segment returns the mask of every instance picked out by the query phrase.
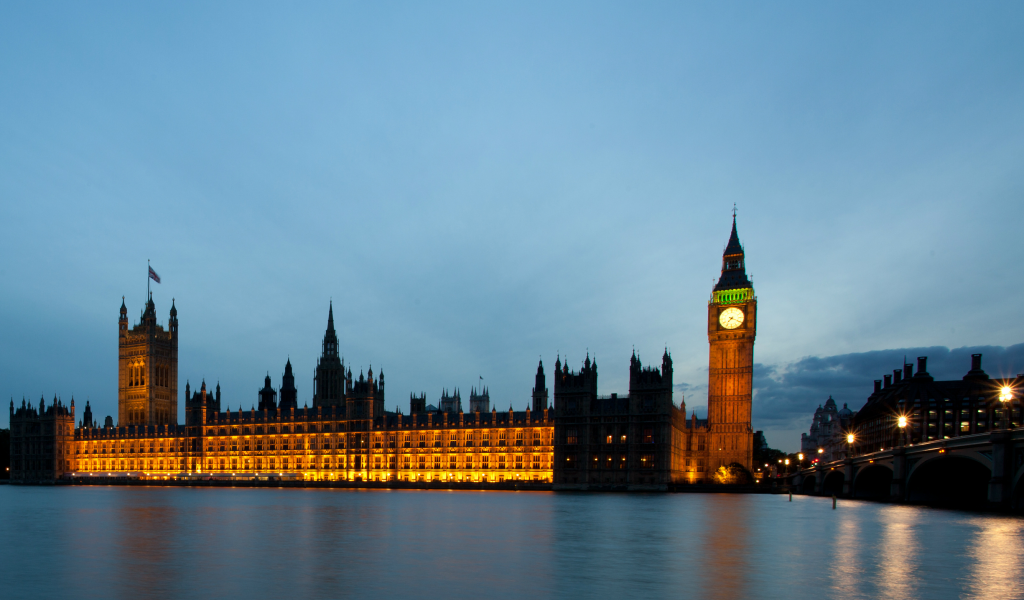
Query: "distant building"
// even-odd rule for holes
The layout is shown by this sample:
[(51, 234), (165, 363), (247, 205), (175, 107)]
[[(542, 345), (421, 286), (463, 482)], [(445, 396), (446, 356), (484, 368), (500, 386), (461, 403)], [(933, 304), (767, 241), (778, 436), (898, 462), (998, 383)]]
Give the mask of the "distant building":
[(807, 460), (819, 459), (823, 462), (838, 460), (847, 456), (847, 442), (846, 437), (852, 426), (853, 413), (844, 402), (843, 409), (838, 409), (835, 401), (830, 395), (824, 405), (819, 405), (813, 416), (809, 433), (801, 434), (801, 451)]

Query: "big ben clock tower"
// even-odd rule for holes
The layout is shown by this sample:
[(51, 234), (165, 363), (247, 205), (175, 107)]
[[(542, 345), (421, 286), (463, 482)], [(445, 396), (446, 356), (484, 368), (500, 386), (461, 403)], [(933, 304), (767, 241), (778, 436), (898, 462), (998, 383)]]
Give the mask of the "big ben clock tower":
[(724, 253), (721, 276), (713, 290), (708, 308), (708, 335), (710, 346), (709, 367), (708, 412), (710, 464), (712, 470), (738, 462), (750, 471), (752, 465), (752, 447), (753, 439), (751, 423), (753, 349), (756, 330), (756, 296), (745, 271), (744, 252), (738, 238), (735, 213), (731, 235)]

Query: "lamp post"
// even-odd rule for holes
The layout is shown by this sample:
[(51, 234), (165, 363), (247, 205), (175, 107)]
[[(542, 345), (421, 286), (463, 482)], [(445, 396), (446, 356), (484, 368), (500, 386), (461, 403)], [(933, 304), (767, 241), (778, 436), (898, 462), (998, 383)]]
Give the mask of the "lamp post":
[(998, 399), (1001, 403), (1001, 428), (1007, 431), (1010, 427), (1009, 411), (1012, 410), (1013, 391), (1011, 387), (1007, 386), (1003, 386), (1000, 390), (1000, 393)]
[(905, 447), (906, 443), (905, 437), (907, 422), (907, 417), (904, 415), (900, 415), (897, 422), (899, 429), (900, 445)]
[(848, 446), (848, 450), (847, 457), (852, 459), (852, 446), (855, 440), (855, 437), (853, 433), (849, 433), (846, 438)]

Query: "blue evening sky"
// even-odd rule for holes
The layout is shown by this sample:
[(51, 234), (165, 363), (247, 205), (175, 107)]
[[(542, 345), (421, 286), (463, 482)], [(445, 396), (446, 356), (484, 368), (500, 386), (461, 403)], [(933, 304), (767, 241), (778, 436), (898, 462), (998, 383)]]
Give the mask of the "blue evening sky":
[(388, 409), (408, 409), (409, 392), (425, 392), (434, 403), (444, 388), (461, 388), (464, 401), (482, 376), (498, 409), (526, 407), (540, 357), (550, 374), (558, 353), (576, 369), (588, 352), (600, 362), (600, 393), (626, 392), (630, 352), (656, 363), (667, 345), (675, 361), (676, 399), (703, 416), (707, 382), (707, 302), (729, 231), (733, 203), (759, 301), (754, 429), (764, 429), (771, 445), (793, 451), (816, 406), (830, 394), (857, 410), (881, 374), (901, 366), (903, 354), (933, 356), (933, 375), (958, 378), (969, 369), (969, 348), (983, 346), (991, 375), (1024, 371), (1020, 230), (1024, 209), (1024, 3), (525, 3), (2, 3), (0, 12), (0, 397), (91, 402), (98, 417), (116, 413), (117, 317), (123, 294), (134, 323), (145, 300), (147, 258), (164, 280), (152, 293), (162, 323), (175, 297), (180, 319), (179, 419), (183, 418), (185, 381), (221, 383), (226, 405), (250, 408), (268, 370), (276, 387), (288, 356), (296, 368), (300, 405), (312, 398), (312, 376), (332, 297), (345, 363), (386, 373)]

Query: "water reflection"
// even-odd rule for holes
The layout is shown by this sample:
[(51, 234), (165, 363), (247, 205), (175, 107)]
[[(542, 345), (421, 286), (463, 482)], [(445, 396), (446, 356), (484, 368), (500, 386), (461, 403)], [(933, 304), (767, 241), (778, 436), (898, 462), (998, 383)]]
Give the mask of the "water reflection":
[(832, 560), (832, 587), (836, 597), (845, 598), (854, 598), (859, 596), (863, 590), (863, 576), (864, 572), (859, 555), (864, 545), (860, 537), (860, 527), (859, 510), (844, 510), (836, 516), (839, 522), (836, 532), (834, 554)]
[(750, 533), (747, 520), (753, 517), (740, 496), (732, 495), (721, 495), (716, 497), (716, 502), (708, 503), (702, 542), (704, 559), (699, 571), (702, 580), (701, 597), (706, 598), (723, 600), (754, 597), (749, 588), (749, 566), (746, 558), (750, 547)]
[(1019, 519), (849, 501), (832, 510), (829, 500), (770, 496), (710, 495), (608, 495), (533, 493), (124, 488), (24, 488), (0, 486), (0, 586), (4, 599), (74, 596), (82, 598), (225, 598), (336, 597), (555, 598), (809, 598), (1019, 598), (1024, 551), (1024, 521)]
[(914, 530), (921, 508), (890, 506), (880, 506), (880, 514), (882, 521), (882, 533), (879, 541), (880, 551), (879, 572), (877, 578), (878, 597), (894, 600), (917, 598), (918, 579), (917, 574), (917, 558), (918, 546)]
[(969, 552), (969, 578), (966, 586), (971, 597), (996, 600), (1011, 599), (1018, 599), (1024, 596), (1024, 583), (1022, 583), (1022, 556), (1024, 549), (1022, 542), (1022, 528), (1020, 520), (1005, 518), (972, 518), (966, 522), (976, 529)]

